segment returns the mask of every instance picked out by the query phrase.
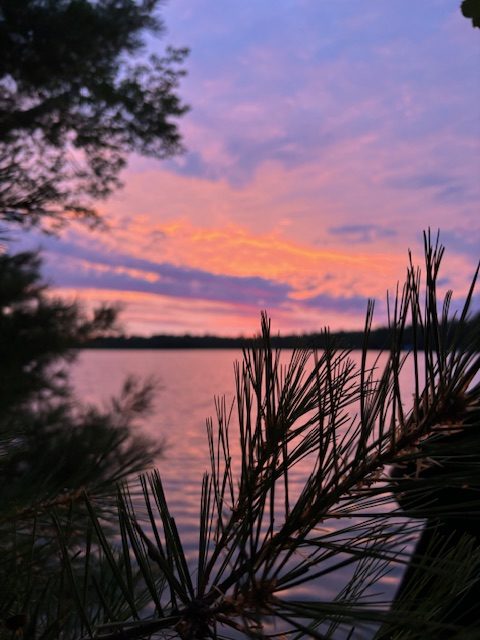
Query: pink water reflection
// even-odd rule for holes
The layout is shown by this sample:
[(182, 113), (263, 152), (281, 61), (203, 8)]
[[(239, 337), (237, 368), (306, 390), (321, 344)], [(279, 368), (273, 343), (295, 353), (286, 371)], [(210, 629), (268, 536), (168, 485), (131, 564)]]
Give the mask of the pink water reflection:
[[(164, 453), (157, 461), (171, 511), (177, 523), (189, 561), (195, 566), (198, 546), (201, 481), (204, 472), (209, 469), (209, 455), (205, 420), (210, 417), (216, 426), (214, 397), (225, 397), (225, 406), (230, 407), (234, 398), (235, 383), (233, 363), (241, 359), (241, 352), (236, 350), (126, 350), (110, 351), (81, 351), (74, 369), (74, 384), (82, 399), (99, 404), (107, 402), (110, 397), (118, 393), (126, 376), (132, 374), (141, 377), (154, 376), (158, 382), (158, 391), (153, 413), (138, 427), (154, 438), (165, 440), (167, 445)], [(295, 597), (324, 598), (338, 592), (348, 578), (346, 572), (328, 575), (328, 581), (302, 585), (296, 591)], [(290, 475), (290, 487), (292, 500), (300, 493), (306, 479), (312, 470), (313, 460), (307, 457), (295, 466)], [(378, 591), (381, 598), (391, 597), (399, 576), (390, 573), (378, 582)], [(412, 367), (405, 366), (403, 383), (406, 399), (413, 390)], [(231, 450), (234, 462), (240, 458), (238, 441), (233, 423)], [(336, 522), (337, 527), (350, 524), (344, 519)], [(360, 354), (353, 353), (352, 358), (359, 361)], [(287, 361), (290, 353), (284, 352), (283, 356)], [(351, 411), (355, 412), (358, 408), (352, 404)], [(393, 505), (386, 505), (384, 509), (391, 509)]]

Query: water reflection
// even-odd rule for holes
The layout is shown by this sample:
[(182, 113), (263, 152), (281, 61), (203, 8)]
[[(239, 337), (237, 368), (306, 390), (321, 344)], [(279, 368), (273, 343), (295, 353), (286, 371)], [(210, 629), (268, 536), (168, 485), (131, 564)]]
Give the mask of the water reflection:
[[(227, 408), (231, 405), (234, 397), (235, 384), (233, 363), (241, 359), (241, 352), (234, 350), (180, 350), (156, 351), (140, 350), (110, 351), (93, 350), (81, 352), (73, 371), (72, 379), (81, 398), (100, 405), (118, 392), (125, 377), (131, 374), (141, 377), (155, 376), (159, 387), (154, 411), (142, 427), (152, 437), (166, 439), (167, 447), (163, 456), (157, 460), (169, 506), (178, 526), (188, 558), (194, 566), (197, 559), (201, 481), (203, 474), (209, 467), (209, 454), (206, 430), (206, 419), (211, 417), (215, 426), (215, 410), (214, 397), (225, 396)], [(322, 580), (295, 587), (295, 597), (326, 600), (341, 590), (349, 576), (347, 570), (329, 574)], [(290, 474), (292, 500), (302, 489), (306, 478), (312, 470), (312, 459), (306, 458), (295, 466)], [(399, 576), (392, 572), (381, 578), (376, 587), (379, 599), (384, 600), (391, 597)], [(406, 399), (413, 390), (412, 366), (405, 366), (402, 385), (406, 391)], [(232, 455), (234, 460), (239, 458), (238, 442), (232, 437)], [(352, 524), (345, 520), (338, 520), (338, 526)], [(392, 504), (385, 504), (384, 510), (392, 509)], [(351, 356), (359, 362), (360, 353)], [(289, 359), (287, 351), (283, 357)], [(372, 354), (372, 362), (376, 354)]]

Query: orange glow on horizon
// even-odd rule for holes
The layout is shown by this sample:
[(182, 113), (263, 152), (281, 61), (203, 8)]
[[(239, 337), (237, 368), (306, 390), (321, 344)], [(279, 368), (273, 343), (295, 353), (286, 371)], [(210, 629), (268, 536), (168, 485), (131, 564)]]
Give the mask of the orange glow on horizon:
[[(292, 286), (291, 299), (307, 299), (321, 293), (336, 296), (383, 296), (387, 287), (395, 283), (404, 275), (405, 259), (403, 255), (380, 250), (370, 253), (343, 247), (319, 248), (290, 239), (277, 230), (261, 234), (253, 234), (248, 229), (232, 224), (218, 228), (196, 226), (185, 220), (171, 220), (163, 224), (156, 224), (153, 231), (144, 221), (135, 218), (126, 225), (119, 226), (112, 236), (98, 236), (99, 240), (112, 252), (126, 253), (139, 259), (149, 261), (153, 264), (169, 263), (187, 269), (194, 269), (213, 274), (244, 278), (256, 277)], [(112, 267), (112, 271), (128, 273), (149, 281), (155, 281), (155, 274), (148, 270)], [(152, 233), (161, 239), (152, 243)], [(381, 279), (377, 266), (381, 265)]]
[[(51, 290), (50, 295), (77, 302), (90, 311), (102, 304), (116, 305), (120, 307), (120, 327), (125, 335), (151, 335), (164, 333), (178, 335), (189, 333), (193, 335), (256, 336), (260, 330), (260, 314), (264, 309), (249, 305), (191, 299), (177, 298), (133, 291), (120, 291), (105, 289), (84, 289), (78, 290), (64, 287)], [(292, 303), (290, 307), (283, 309), (265, 309), (272, 320), (272, 331), (284, 334), (296, 334), (318, 332), (329, 326), (333, 331), (362, 329), (363, 315), (339, 313), (332, 311), (322, 312), (318, 310), (301, 308)]]

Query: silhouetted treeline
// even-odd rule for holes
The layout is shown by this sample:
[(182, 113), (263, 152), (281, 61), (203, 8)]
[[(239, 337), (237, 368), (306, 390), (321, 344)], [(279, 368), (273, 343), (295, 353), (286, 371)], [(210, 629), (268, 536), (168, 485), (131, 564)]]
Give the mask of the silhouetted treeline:
[[(255, 342), (255, 338), (238, 337), (204, 336), (197, 336), (188, 334), (180, 335), (159, 334), (150, 337), (140, 336), (117, 336), (101, 337), (81, 345), (84, 348), (113, 349), (240, 349), (252, 346)], [(303, 347), (323, 349), (332, 342), (339, 347), (351, 349), (361, 349), (365, 341), (365, 332), (361, 331), (344, 331), (327, 334), (323, 332), (299, 335), (278, 335), (271, 338), (272, 347), (289, 349)], [(391, 343), (392, 337), (389, 327), (384, 327), (371, 331), (368, 340), (369, 349), (387, 349)], [(402, 339), (403, 348), (408, 349), (416, 342), (419, 348), (425, 347), (420, 339), (415, 339), (412, 327), (406, 327)], [(477, 347), (480, 351), (480, 314), (476, 314), (470, 321), (473, 330), (477, 331)], [(456, 323), (452, 322), (447, 329), (452, 339), (455, 334)]]

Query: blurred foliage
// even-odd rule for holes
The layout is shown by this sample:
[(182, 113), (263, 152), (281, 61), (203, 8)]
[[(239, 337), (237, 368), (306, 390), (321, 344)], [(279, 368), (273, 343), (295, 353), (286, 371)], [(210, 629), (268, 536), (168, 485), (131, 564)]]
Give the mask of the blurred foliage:
[(47, 294), (46, 286), (40, 279), (40, 258), (36, 253), (25, 252), (14, 255), (0, 254), (0, 329), (1, 333), (0, 354), (0, 403), (3, 412), (11, 405), (17, 405), (22, 399), (24, 403), (30, 403), (32, 393), (41, 393), (43, 397), (49, 392), (61, 394), (65, 387), (64, 369), (55, 370), (55, 363), (70, 359), (72, 354), (71, 349), (90, 339), (115, 332), (116, 309), (104, 307), (98, 309), (89, 318), (75, 302), (70, 304)]
[[(153, 381), (126, 380), (120, 396), (103, 409), (79, 402), (70, 386), (67, 367), (74, 356), (74, 348), (100, 336), (115, 335), (117, 310), (106, 306), (88, 314), (79, 305), (56, 299), (40, 279), (40, 258), (28, 252), (10, 255), (0, 246), (0, 622), (0, 637), (50, 638), (77, 637), (80, 628), (74, 602), (80, 595), (68, 587), (67, 578), (79, 577), (92, 544), (92, 527), (85, 504), (86, 492), (101, 514), (102, 526), (112, 535), (111, 521), (116, 483), (149, 467), (162, 448), (162, 441), (152, 442), (138, 432), (138, 421), (149, 409), (154, 389)], [(0, 0), (0, 203), (1, 241), (8, 235), (8, 224), (37, 225), (50, 232), (72, 217), (96, 224), (100, 222), (94, 204), (120, 186), (119, 175), (131, 151), (161, 159), (183, 151), (176, 122), (187, 110), (177, 93), (187, 49), (167, 49), (164, 55), (146, 56), (144, 45), (146, 34), (161, 35), (164, 26), (157, 12), (162, 0)], [(99, 624), (104, 607), (121, 619), (123, 605), (109, 566), (101, 552), (92, 557), (80, 591), (90, 602), (89, 617)]]
[(182, 150), (176, 119), (187, 111), (176, 92), (183, 73), (181, 66), (188, 50), (168, 48), (164, 56), (146, 56), (144, 50), (145, 31), (162, 34), (163, 24), (158, 14), (160, 0), (0, 0), (0, 218), (27, 225), (37, 224), (45, 219), (60, 225), (70, 216), (80, 217), (94, 223), (100, 221), (93, 205), (120, 185), (119, 173), (131, 151), (157, 158), (168, 157)]
[[(88, 314), (77, 304), (56, 299), (40, 279), (40, 258), (32, 253), (8, 254), (2, 245), (0, 252), (0, 616), (0, 637), (78, 637), (79, 623), (73, 603), (78, 595), (67, 587), (67, 576), (78, 576), (93, 541), (85, 503), (86, 492), (100, 511), (103, 525), (110, 536), (115, 483), (149, 467), (162, 448), (162, 442), (153, 443), (138, 432), (138, 420), (149, 410), (155, 383), (127, 379), (119, 397), (102, 409), (78, 401), (70, 386), (67, 367), (74, 356), (74, 348), (94, 338), (115, 334), (117, 310), (106, 306)], [(177, 94), (187, 50), (168, 48), (163, 56), (146, 56), (144, 48), (146, 33), (161, 34), (164, 26), (158, 14), (160, 0), (0, 0), (0, 214), (2, 242), (8, 234), (8, 222), (29, 226), (39, 224), (49, 232), (73, 216), (96, 225), (100, 220), (93, 205), (120, 185), (119, 174), (131, 151), (161, 159), (182, 151), (176, 120), (188, 110)], [(100, 552), (95, 554), (80, 592), (93, 603), (88, 615), (96, 622), (95, 611), (104, 606), (121, 617), (122, 603), (115, 607), (118, 589)], [(73, 554), (73, 561), (63, 562), (65, 554)]]
[(480, 28), (480, 0), (464, 0), (461, 5), (461, 11), (464, 17), (472, 20), (472, 26)]
[[(63, 544), (71, 550), (80, 545), (83, 553), (88, 545), (89, 527), (83, 499), (87, 491), (102, 512), (105, 524), (109, 521), (114, 484), (149, 467), (162, 448), (162, 442), (153, 443), (138, 432), (138, 419), (149, 410), (154, 389), (153, 381), (142, 383), (133, 379), (127, 380), (120, 396), (103, 410), (79, 402), (72, 391), (65, 366), (75, 357), (70, 348), (84, 340), (115, 330), (116, 311), (104, 307), (89, 315), (74, 303), (68, 304), (50, 296), (39, 275), (40, 259), (30, 252), (15, 255), (0, 254), (0, 618), (10, 630), (17, 624), (26, 637), (37, 637), (39, 620), (43, 620), (42, 633), (52, 623), (51, 637), (58, 637), (59, 629), (76, 617), (71, 601), (72, 595), (64, 590), (65, 570), (58, 555), (57, 529), (61, 528), (64, 535)], [(100, 585), (107, 579), (98, 556), (94, 567)]]

